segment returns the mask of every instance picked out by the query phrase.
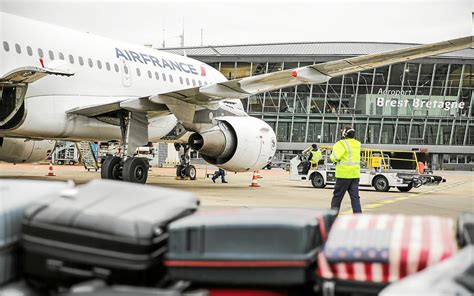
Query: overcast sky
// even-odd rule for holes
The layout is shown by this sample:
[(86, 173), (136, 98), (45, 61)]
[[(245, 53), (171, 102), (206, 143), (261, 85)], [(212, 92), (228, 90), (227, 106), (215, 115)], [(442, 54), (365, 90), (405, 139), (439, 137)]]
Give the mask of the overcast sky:
[(473, 33), (472, 15), (474, 0), (308, 0), (266, 1), (262, 0), (242, 1), (185, 1), (181, 0), (169, 1), (78, 1), (64, 0), (60, 1), (30, 0), (0, 0), (0, 10), (11, 13), (124, 41), (142, 44), (151, 44), (160, 48), (163, 40), (163, 27), (165, 30), (164, 37), (167, 47), (180, 46), (180, 40), (178, 36), (182, 31), (184, 21), (185, 46), (201, 45), (201, 27), (204, 33), (204, 45), (286, 42), (321, 41), (369, 41), (426, 43), (470, 35)]

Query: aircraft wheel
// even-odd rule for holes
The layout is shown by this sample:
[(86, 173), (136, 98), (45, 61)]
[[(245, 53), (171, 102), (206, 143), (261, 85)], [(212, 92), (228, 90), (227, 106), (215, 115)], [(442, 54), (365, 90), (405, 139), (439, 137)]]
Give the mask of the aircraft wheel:
[(137, 157), (129, 157), (125, 162), (123, 166), (123, 180), (128, 182), (139, 183), (143, 184), (146, 183), (149, 169), (149, 164), (147, 160), (143, 158)]
[(390, 189), (389, 183), (387, 179), (383, 176), (377, 176), (373, 181), (373, 185), (376, 190), (376, 191), (383, 192), (388, 192)]
[(318, 173), (314, 173), (311, 179), (311, 184), (312, 184), (314, 188), (325, 188), (326, 184), (324, 183), (324, 179), (322, 175)]
[(102, 165), (101, 170), (101, 178), (104, 179), (118, 180), (122, 180), (122, 160), (120, 157), (108, 155)]
[(183, 166), (182, 165), (178, 165), (176, 168), (176, 176), (182, 178), (186, 177), (185, 170), (183, 170)]
[(413, 187), (413, 183), (408, 183), (410, 184), (406, 187), (397, 187), (397, 189), (401, 192), (409, 192)]
[(185, 175), (191, 179), (192, 180), (196, 180), (197, 176), (196, 168), (192, 165), (190, 165), (186, 167), (185, 171)]

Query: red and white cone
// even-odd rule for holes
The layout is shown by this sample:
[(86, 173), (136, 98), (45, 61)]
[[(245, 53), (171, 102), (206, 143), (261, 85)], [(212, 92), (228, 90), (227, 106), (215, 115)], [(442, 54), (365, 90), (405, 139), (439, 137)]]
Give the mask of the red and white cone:
[(250, 187), (260, 187), (260, 185), (258, 183), (258, 177), (256, 172), (254, 171), (251, 184)]
[(53, 169), (53, 165), (51, 161), (50, 162), (48, 170), (48, 174), (45, 176), (56, 176), (54, 173)]
[(261, 175), (259, 170), (256, 171), (257, 177), (258, 178), (260, 179), (264, 177)]

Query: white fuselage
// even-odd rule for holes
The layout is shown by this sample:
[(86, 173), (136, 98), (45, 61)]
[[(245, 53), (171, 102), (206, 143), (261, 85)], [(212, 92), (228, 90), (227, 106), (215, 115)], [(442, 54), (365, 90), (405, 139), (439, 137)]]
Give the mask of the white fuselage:
[[(105, 141), (120, 138), (120, 127), (108, 124), (94, 118), (76, 115), (67, 115), (67, 111), (75, 108), (118, 101), (184, 89), (202, 85), (225, 81), (226, 79), (219, 71), (197, 60), (145, 47), (117, 41), (52, 25), (13, 15), (0, 12), (0, 78), (16, 68), (31, 66), (41, 66), (41, 57), (45, 67), (67, 70), (75, 74), (70, 77), (50, 75), (29, 84), (25, 98), (26, 114), (20, 126), (13, 130), (0, 131), (0, 136), (10, 136), (32, 138), (87, 140)], [(151, 141), (155, 141), (166, 135), (175, 127), (177, 120), (173, 114), (164, 112), (161, 116), (154, 117), (150, 120), (149, 137)]]

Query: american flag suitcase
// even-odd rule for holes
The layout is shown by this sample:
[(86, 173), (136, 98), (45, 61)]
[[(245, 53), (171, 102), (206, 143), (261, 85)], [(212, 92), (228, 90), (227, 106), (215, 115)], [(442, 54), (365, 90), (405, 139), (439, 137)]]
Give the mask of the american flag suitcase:
[(323, 295), (331, 295), (338, 291), (347, 292), (378, 293), (383, 287), (408, 275), (418, 272), (426, 267), (449, 257), (455, 252), (456, 248), (454, 237), (452, 220), (440, 217), (427, 216), (382, 215), (357, 214), (338, 217), (331, 230), (323, 251), (318, 256), (318, 275), (321, 280)]

